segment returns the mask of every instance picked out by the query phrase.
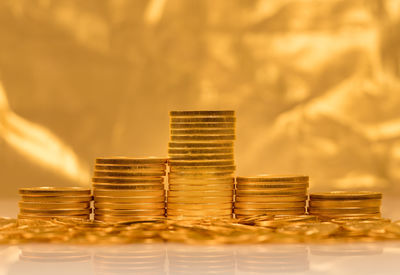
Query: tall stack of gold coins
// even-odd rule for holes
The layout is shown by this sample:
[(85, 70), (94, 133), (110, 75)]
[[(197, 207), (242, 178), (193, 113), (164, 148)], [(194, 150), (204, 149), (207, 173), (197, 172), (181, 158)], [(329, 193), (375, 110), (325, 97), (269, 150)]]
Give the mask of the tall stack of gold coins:
[(309, 177), (300, 175), (259, 175), (261, 176), (249, 177), (236, 177), (236, 191), (234, 213), (237, 218), (259, 215), (300, 215), (306, 213), (307, 190), (309, 185)]
[(210, 216), (217, 217), (231, 217), (233, 200), (234, 184), (234, 178), (233, 174), (235, 170), (234, 155), (235, 125), (236, 119), (234, 111), (170, 111), (170, 140), (168, 153), (169, 157), (170, 172), (168, 177), (167, 212), (168, 217), (197, 218)]
[(91, 190), (89, 188), (71, 187), (35, 187), (31, 188), (23, 188), (19, 189), (19, 193), (21, 196), (21, 201), (19, 202), (20, 212), (17, 218), (36, 218), (40, 219), (61, 218), (76, 218), (88, 220), (92, 211), (90, 204), (92, 200)]
[(380, 211), (382, 199), (382, 193), (376, 192), (361, 191), (361, 192), (334, 191), (332, 192), (310, 194), (309, 206), (308, 210), (309, 214), (318, 216), (322, 219), (328, 219), (351, 217), (380, 217)]
[(139, 158), (112, 157), (108, 158), (97, 158), (94, 171), (93, 183), (94, 205), (94, 219), (107, 222), (120, 222), (138, 219), (156, 219), (165, 217), (165, 191), (164, 178), (166, 171), (166, 164), (167, 160), (164, 158)]

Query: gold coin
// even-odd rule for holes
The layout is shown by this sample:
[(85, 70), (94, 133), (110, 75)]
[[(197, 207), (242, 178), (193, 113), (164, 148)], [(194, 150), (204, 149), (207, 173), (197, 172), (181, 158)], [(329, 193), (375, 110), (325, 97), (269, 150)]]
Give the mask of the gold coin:
[(285, 215), (294, 215), (305, 214), (305, 209), (303, 206), (302, 208), (298, 208), (274, 209), (239, 209), (235, 208), (233, 213), (240, 215), (256, 215), (269, 214), (278, 215), (276, 214)]
[(116, 196), (118, 197), (108, 196), (95, 196), (94, 199), (95, 203), (99, 203), (97, 202), (104, 203), (149, 203), (164, 202), (166, 197), (162, 196), (140, 196), (126, 197), (122, 197)]
[(300, 201), (304, 202), (307, 200), (307, 196), (303, 195), (298, 195), (294, 196), (292, 195), (280, 196), (282, 195), (276, 196), (275, 195), (269, 196), (256, 196), (252, 195), (244, 196), (240, 196), (236, 195), (236, 201), (239, 202), (259, 202), (263, 203), (282, 202), (296, 202)]
[(234, 173), (230, 171), (226, 171), (218, 172), (214, 171), (206, 172), (208, 171), (198, 172), (193, 172), (189, 171), (177, 172), (173, 171), (175, 172), (170, 172), (168, 175), (169, 179), (182, 178), (192, 179), (211, 178), (234, 178), (233, 174)]
[(80, 203), (61, 203), (63, 202), (58, 203), (38, 202), (28, 202), (23, 201), (19, 202), (19, 207), (26, 209), (55, 209), (53, 210), (60, 209), (83, 209), (90, 208), (90, 202)]
[(197, 178), (199, 179), (179, 177), (181, 178), (169, 178), (168, 182), (170, 183), (168, 184), (183, 184), (188, 185), (192, 184), (196, 185), (201, 184), (234, 184), (234, 178), (232, 177), (222, 178), (208, 178), (204, 177), (203, 179)]
[(114, 190), (141, 190), (149, 191), (158, 190), (164, 190), (164, 185), (162, 184), (123, 184), (121, 185), (113, 184), (93, 183), (93, 187), (97, 189), (95, 190), (100, 190), (104, 189), (109, 190), (109, 189)]
[(310, 200), (309, 205), (313, 208), (335, 208), (340, 207), (338, 208), (345, 207), (380, 207), (381, 205), (381, 199), (369, 199), (371, 200), (365, 199), (367, 200)]
[(235, 115), (235, 111), (233, 110), (197, 110), (193, 111), (170, 111), (169, 115), (173, 117), (178, 116), (190, 116), (188, 117), (195, 116), (233, 116)]
[(210, 123), (220, 122), (224, 123), (229, 122), (236, 122), (236, 118), (233, 116), (212, 117), (208, 116), (200, 116), (198, 117), (170, 117), (170, 122), (173, 123)]
[(96, 202), (94, 206), (96, 210), (97, 209), (112, 209), (116, 210), (131, 209), (138, 209), (136, 210), (143, 209), (164, 209), (165, 207), (165, 203), (163, 202), (149, 203), (102, 203)]
[(165, 171), (157, 172), (140, 172), (136, 173), (130, 172), (115, 172), (101, 171), (98, 170), (94, 171), (94, 176), (97, 177), (126, 177), (130, 178), (141, 177), (161, 177), (165, 175)]
[(94, 188), (94, 196), (103, 196), (120, 197), (124, 197), (145, 196), (164, 196), (166, 191), (162, 190), (147, 191), (139, 190), (107, 190)]
[(95, 170), (102, 171), (117, 171), (122, 172), (120, 171), (129, 172), (149, 172), (151, 171), (162, 172), (166, 170), (166, 165), (164, 164), (146, 164), (140, 165), (142, 164), (136, 165), (119, 165), (107, 164), (105, 165), (95, 165)]
[(214, 197), (202, 197), (174, 196), (170, 196), (172, 197), (167, 197), (167, 203), (216, 203), (231, 203), (233, 202), (233, 198), (232, 196), (228, 196), (222, 197), (224, 196)]
[(202, 149), (169, 149), (168, 152), (169, 155), (191, 155), (210, 154), (233, 154), (233, 148), (206, 148)]
[(82, 196), (63, 196), (62, 194), (58, 196), (50, 196), (52, 195), (46, 196), (42, 196), (32, 195), (34, 196), (28, 195), (22, 195), (21, 197), (22, 201), (27, 202), (58, 202), (62, 203), (79, 202), (89, 202), (94, 198), (90, 195)]
[(166, 163), (168, 159), (164, 158), (149, 157), (147, 158), (139, 158), (119, 157), (104, 157), (100, 158), (96, 158), (96, 164), (108, 164), (129, 165), (137, 165), (152, 164), (156, 164), (160, 165)]
[(234, 190), (234, 184), (212, 184), (206, 185), (208, 184), (200, 184), (196, 185), (190, 184), (169, 184), (169, 190), (193, 191), (210, 190), (230, 190), (230, 191)]
[(171, 141), (217, 141), (234, 140), (236, 139), (236, 135), (171, 135), (170, 138)]
[(169, 148), (180, 149), (192, 149), (219, 148), (233, 148), (234, 144), (233, 141), (225, 141), (221, 142), (212, 142), (214, 143), (206, 142), (203, 143), (199, 142), (169, 142)]
[(43, 195), (81, 195), (79, 196), (86, 195), (90, 195), (92, 191), (88, 188), (74, 187), (33, 187), (31, 188), (20, 188), (19, 190), (19, 194), (26, 195), (38, 195), (36, 196)]
[(33, 219), (48, 220), (56, 218), (63, 218), (67, 217), (72, 219), (72, 218), (84, 220), (89, 220), (90, 216), (91, 215), (86, 214), (82, 215), (67, 215), (69, 216), (61, 215), (44, 215), (26, 214), (18, 214), (18, 219)]
[(98, 214), (94, 216), (95, 221), (110, 222), (120, 222), (139, 221), (154, 221), (166, 219), (164, 215), (150, 215), (140, 216), (120, 215), (100, 215)]
[(91, 213), (91, 209), (82, 209), (78, 210), (74, 209), (58, 209), (54, 210), (44, 209), (30, 209), (20, 208), (20, 213), (23, 214), (33, 214), (38, 216), (61, 215), (86, 215)]
[(167, 195), (169, 197), (181, 197), (179, 196), (191, 197), (195, 196), (196, 197), (222, 197), (233, 196), (234, 192), (233, 190), (219, 190), (213, 191), (215, 190), (209, 191), (210, 190), (205, 191), (201, 190), (202, 191), (198, 191), (190, 190), (192, 191), (180, 190), (168, 190)]
[(359, 214), (357, 213), (366, 214), (372, 214), (379, 213), (380, 211), (380, 207), (358, 207), (328, 208), (319, 208), (309, 207), (308, 210), (310, 214), (330, 214), (328, 213), (338, 214), (342, 213), (344, 214), (348, 213), (349, 214)]
[(148, 209), (144, 210), (140, 209), (140, 210), (133, 209), (125, 210), (105, 209), (99, 209), (95, 208), (94, 211), (95, 215), (122, 215), (137, 216), (156, 215), (163, 215), (165, 214), (165, 210), (164, 208), (160, 209)]
[(272, 188), (274, 189), (254, 190), (236, 190), (236, 195), (238, 196), (242, 196), (262, 195), (306, 195), (307, 191), (305, 188)]
[(232, 209), (233, 205), (232, 202), (226, 203), (201, 203), (203, 204), (195, 203), (173, 203), (169, 202), (167, 205), (167, 208), (170, 209), (190, 209), (194, 210), (211, 209)]
[(366, 216), (359, 216), (341, 217), (333, 219), (332, 218), (332, 222), (339, 224), (345, 224), (362, 221), (372, 221), (381, 222), (385, 223), (390, 222), (390, 219), (386, 219), (379, 217), (371, 217), (368, 215)]
[(234, 166), (234, 161), (231, 160), (227, 161), (224, 160), (220, 161), (206, 161), (202, 162), (198, 161), (180, 161), (170, 160), (169, 162), (171, 166), (180, 166), (185, 167), (190, 166), (190, 167), (194, 166), (199, 167), (214, 166), (219, 167), (230, 166)]
[(163, 178), (156, 178), (158, 177), (150, 178), (145, 178), (141, 177), (133, 178), (127, 178), (109, 177), (93, 177), (92, 180), (93, 183), (118, 183), (122, 184), (135, 183), (141, 183), (146, 184), (144, 183), (154, 184), (161, 183), (163, 182)]
[(208, 154), (204, 154), (206, 155), (170, 155), (170, 160), (186, 160), (190, 161), (199, 160), (205, 161), (206, 160), (233, 160), (234, 158), (233, 154), (218, 154), (214, 155)]
[(183, 209), (180, 210), (176, 209), (169, 209), (168, 207), (167, 212), (167, 216), (172, 215), (186, 215), (190, 216), (195, 215), (204, 215), (211, 216), (218, 215), (216, 216), (223, 215), (228, 215), (232, 214), (232, 208), (226, 209), (205, 209), (201, 210)]
[(233, 173), (237, 167), (233, 165), (228, 165), (226, 166), (206, 166), (202, 167), (192, 166), (179, 166), (181, 167), (175, 166), (170, 166), (170, 174), (177, 173), (192, 173), (196, 174), (203, 173), (219, 173), (226, 172)]
[(235, 135), (235, 129), (233, 128), (220, 128), (206, 129), (190, 128), (188, 129), (171, 129), (170, 132), (171, 135)]
[(225, 122), (206, 123), (208, 122), (203, 123), (199, 122), (201, 123), (171, 123), (170, 126), (171, 129), (192, 129), (197, 128), (204, 129), (208, 128), (212, 129), (217, 128), (217, 129), (224, 128), (235, 128), (235, 123), (230, 122), (224, 123)]
[(331, 192), (310, 194), (310, 200), (336, 200), (334, 199), (341, 200), (353, 200), (372, 199), (381, 199), (382, 197), (382, 193), (376, 192), (361, 191), (357, 192), (337, 191), (333, 191)]
[(308, 183), (297, 183), (293, 184), (289, 183), (281, 184), (246, 184), (239, 183), (235, 186), (239, 190), (271, 190), (283, 188), (301, 188), (305, 189), (308, 188)]
[(305, 201), (301, 201), (299, 202), (294, 202), (274, 203), (263, 203), (243, 202), (235, 202), (235, 208), (242, 209), (276, 209), (297, 208), (304, 208), (306, 205)]
[(309, 181), (309, 177), (304, 175), (280, 175), (264, 174), (266, 175), (262, 175), (251, 177), (237, 177), (236, 180), (238, 183), (245, 182), (307, 182)]

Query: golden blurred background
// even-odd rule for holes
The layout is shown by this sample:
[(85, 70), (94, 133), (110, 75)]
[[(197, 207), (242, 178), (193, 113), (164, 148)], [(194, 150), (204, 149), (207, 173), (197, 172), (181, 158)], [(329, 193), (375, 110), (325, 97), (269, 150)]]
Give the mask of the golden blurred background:
[(238, 176), (265, 173), (302, 173), (311, 175), (311, 190), (350, 189), (371, 189), (385, 191), (385, 196), (398, 196), (400, 190), (400, 0), (248, 0), (242, 1), (220, 0), (1, 0), (0, 9), (0, 201), (17, 198), (18, 187), (35, 186), (90, 185), (91, 166), (95, 157), (114, 155), (139, 156), (166, 156), (169, 133), (168, 110), (197, 109), (233, 109), (237, 111), (237, 127), (236, 158)]

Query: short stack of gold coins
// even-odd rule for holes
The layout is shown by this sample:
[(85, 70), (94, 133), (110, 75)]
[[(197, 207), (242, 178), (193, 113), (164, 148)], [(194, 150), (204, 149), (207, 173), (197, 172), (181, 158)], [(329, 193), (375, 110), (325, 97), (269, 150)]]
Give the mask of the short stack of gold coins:
[(380, 211), (382, 199), (382, 193), (376, 192), (360, 191), (356, 192), (340, 191), (335, 191), (331, 192), (310, 194), (308, 213), (312, 215), (315, 215), (324, 220), (349, 217), (359, 218), (366, 217), (380, 217)]
[(92, 211), (91, 206), (92, 197), (90, 188), (72, 187), (35, 187), (31, 188), (20, 188), (19, 193), (21, 196), (21, 200), (19, 203), (20, 212), (19, 213), (18, 218), (42, 219), (61, 218), (77, 218), (86, 220), (90, 219), (90, 215)]
[(166, 158), (155, 158), (151, 157), (147, 158), (107, 157), (105, 158), (97, 158), (95, 164), (93, 181), (94, 209), (94, 219), (107, 222), (121, 222), (134, 220), (151, 219), (157, 219), (165, 217), (165, 189), (164, 178), (166, 171)]
[(232, 213), (234, 186), (234, 174), (235, 169), (234, 156), (234, 147), (236, 118), (234, 111), (170, 111), (170, 139), (168, 151), (169, 159), (169, 169), (167, 203), (167, 217), (191, 218), (214, 217), (231, 217)]
[(260, 176), (248, 177), (236, 177), (236, 188), (234, 214), (237, 218), (261, 215), (301, 215), (306, 213), (307, 192), (309, 184), (309, 177), (301, 175), (258, 175)]

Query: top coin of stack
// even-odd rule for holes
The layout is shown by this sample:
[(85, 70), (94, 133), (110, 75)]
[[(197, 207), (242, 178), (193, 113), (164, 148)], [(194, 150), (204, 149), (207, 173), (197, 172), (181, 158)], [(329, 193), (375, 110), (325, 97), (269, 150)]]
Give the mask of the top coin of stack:
[(305, 214), (307, 197), (307, 191), (309, 184), (309, 177), (300, 175), (259, 175), (261, 176), (249, 177), (236, 177), (236, 191), (234, 212), (236, 217), (242, 217), (260, 215), (298, 215)]
[(18, 218), (26, 218), (45, 219), (65, 217), (70, 218), (76, 218), (88, 220), (92, 210), (90, 204), (92, 200), (91, 190), (89, 188), (71, 187), (35, 187), (31, 188), (20, 188), (19, 193), (21, 196), (21, 201), (19, 202), (20, 212)]
[(370, 192), (364, 191), (356, 192), (336, 191), (331, 192), (310, 194), (309, 206), (308, 211), (311, 214), (316, 215), (323, 219), (330, 219), (344, 217), (380, 217), (380, 210), (382, 198), (382, 194), (378, 192)]
[(210, 216), (231, 217), (234, 187), (234, 179), (233, 174), (235, 170), (234, 155), (235, 125), (236, 119), (234, 111), (171, 111), (170, 116), (170, 140), (168, 153), (170, 166), (169, 181), (169, 190), (167, 196), (167, 212), (168, 216), (193, 218)]
[(120, 222), (137, 219), (152, 219), (165, 217), (165, 196), (164, 179), (167, 159), (163, 158), (139, 158), (112, 157), (108, 158), (97, 158), (94, 171), (93, 184), (95, 207), (95, 220), (110, 222)]

